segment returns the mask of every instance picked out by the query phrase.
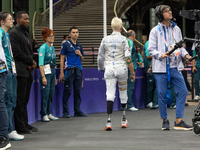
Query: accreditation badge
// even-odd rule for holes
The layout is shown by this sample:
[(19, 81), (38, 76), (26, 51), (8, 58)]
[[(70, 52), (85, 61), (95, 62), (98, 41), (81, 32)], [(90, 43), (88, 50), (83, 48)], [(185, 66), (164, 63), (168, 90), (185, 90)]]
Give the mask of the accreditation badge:
[[(177, 56), (182, 53), (180, 51), (178, 47), (173, 53), (176, 57)], [(168, 47), (168, 51), (172, 50), (174, 48), (175, 44), (173, 44)]]
[(46, 64), (48, 65), (44, 65), (44, 73), (47, 74), (51, 74), (51, 71), (50, 64)]
[(7, 71), (5, 62), (1, 60), (0, 61), (0, 74), (6, 72)]
[(15, 62), (13, 61), (11, 61), (12, 71), (13, 75), (17, 76), (15, 75), (17, 75), (16, 70)]

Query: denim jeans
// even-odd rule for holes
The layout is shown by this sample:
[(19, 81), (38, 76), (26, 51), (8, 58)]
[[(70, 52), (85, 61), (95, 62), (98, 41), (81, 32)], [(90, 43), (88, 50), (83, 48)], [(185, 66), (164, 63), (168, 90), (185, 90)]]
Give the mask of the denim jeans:
[(67, 74), (65, 78), (64, 88), (63, 97), (63, 114), (69, 114), (68, 101), (69, 98), (71, 94), (72, 86), (73, 84), (74, 92), (74, 109), (75, 113), (80, 113), (81, 111), (80, 106), (81, 102), (81, 98), (80, 93), (81, 95), (82, 81), (82, 74), (81, 70), (77, 67), (77, 68), (69, 70), (67, 70)]
[[(176, 118), (183, 118), (184, 111), (186, 98), (187, 96), (187, 90), (184, 79), (180, 70), (178, 73), (177, 68), (170, 68), (170, 71), (171, 83), (173, 87), (176, 94)], [(160, 115), (162, 118), (163, 119), (167, 119), (167, 103), (166, 99), (167, 89), (167, 73), (154, 73), (158, 95), (158, 101), (160, 113)]]
[(8, 140), (8, 116), (6, 106), (4, 100), (4, 94), (6, 89), (5, 86), (5, 80), (6, 76), (4, 72), (3, 74), (0, 74), (0, 137), (6, 137)]
[(4, 100), (7, 108), (8, 116), (9, 127), (8, 130), (9, 133), (13, 131), (13, 121), (12, 123), (14, 111), (16, 106), (17, 92), (17, 79), (15, 75), (13, 75), (9, 70), (6, 78), (6, 80), (5, 85), (7, 90), (6, 90), (5, 94), (5, 98)]

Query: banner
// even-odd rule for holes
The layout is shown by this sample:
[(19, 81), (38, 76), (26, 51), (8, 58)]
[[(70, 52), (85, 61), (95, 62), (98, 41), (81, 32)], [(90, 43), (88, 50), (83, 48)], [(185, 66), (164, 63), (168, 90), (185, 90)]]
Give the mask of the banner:
[[(87, 114), (92, 113), (105, 112), (107, 111), (106, 94), (106, 87), (103, 73), (98, 72), (98, 68), (83, 68), (83, 87), (81, 93), (81, 100), (82, 98), (81, 106), (81, 110), (85, 113)], [(41, 107), (41, 97), (39, 77), (39, 69), (35, 69), (33, 73), (33, 82), (30, 95), (29, 102), (27, 106), (28, 113), (29, 123), (32, 123), (36, 121), (41, 119), (40, 113)], [(136, 74), (136, 83), (132, 98), (133, 103), (136, 108), (145, 108), (146, 104), (147, 95), (146, 94), (146, 79), (143, 68), (138, 68)], [(55, 87), (55, 92), (54, 97), (52, 103), (51, 113), (55, 116), (60, 117), (62, 116), (63, 109), (62, 104), (62, 97), (64, 89), (64, 85), (59, 82), (60, 69), (56, 69), (56, 77), (58, 81), (58, 83)], [(114, 111), (119, 110), (121, 109), (121, 105), (120, 103), (118, 89), (118, 85), (116, 85), (117, 88), (116, 93), (116, 97), (114, 103), (113, 109)], [(72, 115), (74, 114), (74, 101), (73, 96), (74, 94), (73, 89), (70, 97), (68, 101), (69, 109), (69, 114)]]

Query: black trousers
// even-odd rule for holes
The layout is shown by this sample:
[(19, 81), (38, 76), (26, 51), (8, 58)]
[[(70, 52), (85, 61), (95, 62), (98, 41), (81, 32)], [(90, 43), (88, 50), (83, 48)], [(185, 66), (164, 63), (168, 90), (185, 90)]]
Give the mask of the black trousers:
[(182, 74), (184, 78), (185, 83), (187, 88), (187, 90), (191, 92), (192, 90), (189, 83), (187, 79), (187, 71), (186, 70), (182, 70)]
[(17, 90), (17, 103), (14, 114), (15, 125), (15, 129), (18, 130), (24, 130), (26, 126), (28, 123), (27, 107), (26, 107), (28, 103), (30, 94), (31, 87), (33, 80), (33, 78), (31, 77), (17, 77), (17, 83), (18, 81)]

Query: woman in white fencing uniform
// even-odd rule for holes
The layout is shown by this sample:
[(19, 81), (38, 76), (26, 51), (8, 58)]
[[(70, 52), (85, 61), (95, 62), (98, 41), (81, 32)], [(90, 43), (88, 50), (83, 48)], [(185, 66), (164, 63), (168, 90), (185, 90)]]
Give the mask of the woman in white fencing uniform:
[[(120, 98), (123, 111), (123, 116), (121, 122), (121, 126), (122, 128), (126, 128), (128, 124), (128, 122), (125, 115), (125, 109), (127, 101), (127, 87), (128, 69), (129, 68), (131, 75), (129, 79), (133, 81), (135, 80), (135, 76), (133, 64), (131, 60), (131, 55), (126, 37), (125, 37), (121, 35), (122, 27), (122, 20), (116, 17), (114, 17), (111, 22), (111, 27), (113, 31), (111, 35), (104, 37), (101, 43), (99, 50), (98, 57), (97, 62), (98, 60), (98, 70), (102, 72), (105, 67), (105, 71), (104, 75), (106, 83), (107, 107), (108, 120), (106, 125), (105, 130), (108, 131), (112, 130), (111, 121), (111, 116), (113, 108), (113, 104), (115, 97), (116, 88), (116, 84), (118, 81), (119, 92), (119, 96)], [(128, 68), (127, 67), (128, 64)]]

